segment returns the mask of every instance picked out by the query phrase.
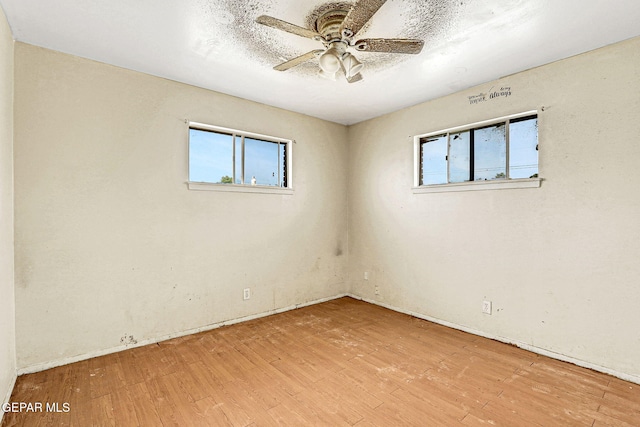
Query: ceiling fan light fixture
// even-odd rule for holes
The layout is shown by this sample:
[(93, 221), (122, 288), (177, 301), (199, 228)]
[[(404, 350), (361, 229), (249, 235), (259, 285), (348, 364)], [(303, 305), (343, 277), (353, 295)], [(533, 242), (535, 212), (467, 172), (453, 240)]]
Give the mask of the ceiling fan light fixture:
[(333, 73), (325, 71), (326, 70), (321, 69), (318, 73), (318, 75), (324, 78), (332, 81), (336, 81), (338, 79), (336, 78), (337, 72), (333, 72)]
[(320, 67), (324, 72), (329, 73), (333, 73), (337, 72), (340, 68), (340, 59), (338, 53), (336, 49), (332, 47), (322, 54), (319, 59), (319, 63)]
[(364, 66), (356, 57), (351, 54), (347, 52), (342, 58), (346, 73), (347, 78), (353, 77), (357, 74), (362, 70)]

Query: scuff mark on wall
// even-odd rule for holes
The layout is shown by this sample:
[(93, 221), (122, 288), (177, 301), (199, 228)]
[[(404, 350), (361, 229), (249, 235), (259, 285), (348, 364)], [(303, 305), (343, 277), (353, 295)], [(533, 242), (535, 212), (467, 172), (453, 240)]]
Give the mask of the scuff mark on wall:
[(138, 341), (132, 336), (134, 335), (128, 335), (126, 332), (125, 335), (120, 339), (120, 343), (125, 345), (125, 346), (137, 344)]

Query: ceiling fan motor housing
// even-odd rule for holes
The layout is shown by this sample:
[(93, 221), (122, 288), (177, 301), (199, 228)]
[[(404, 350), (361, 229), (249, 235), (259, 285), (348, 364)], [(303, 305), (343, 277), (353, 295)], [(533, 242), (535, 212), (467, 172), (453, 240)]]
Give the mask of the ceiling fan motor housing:
[(321, 15), (316, 21), (316, 30), (322, 37), (325, 42), (329, 42), (342, 40), (343, 36), (340, 31), (341, 26), (349, 11), (338, 9), (334, 10), (331, 10)]

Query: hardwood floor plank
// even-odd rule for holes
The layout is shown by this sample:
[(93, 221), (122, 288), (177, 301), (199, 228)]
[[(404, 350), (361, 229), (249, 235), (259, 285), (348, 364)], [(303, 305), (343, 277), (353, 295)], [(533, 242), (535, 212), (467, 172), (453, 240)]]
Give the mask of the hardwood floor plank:
[(384, 397), (399, 388), (401, 384), (399, 381), (389, 377), (380, 371), (377, 367), (366, 361), (361, 357), (355, 357), (349, 367), (340, 372), (341, 374), (354, 381), (367, 390), (376, 397), (384, 401)]
[[(583, 413), (595, 419), (593, 425), (606, 425), (622, 427), (636, 426), (640, 425), (638, 423), (639, 418), (636, 416), (631, 417), (632, 422), (626, 422), (622, 419), (597, 411), (588, 410)], [(627, 413), (623, 418), (629, 417), (631, 415)]]
[(403, 388), (399, 388), (392, 393), (394, 397), (406, 407), (420, 414), (424, 419), (428, 419), (434, 425), (457, 425), (466, 416), (467, 412), (453, 405), (450, 405), (435, 396), (426, 395), (417, 395), (408, 391)]
[(640, 385), (635, 385), (613, 378), (605, 392), (603, 404), (618, 404), (623, 406), (627, 406), (634, 409), (636, 411), (640, 411)]
[(603, 399), (597, 397), (591, 394), (577, 393), (574, 390), (566, 388), (564, 383), (560, 382), (555, 383), (547, 382), (540, 382), (527, 376), (522, 376), (517, 373), (505, 381), (508, 390), (512, 389), (532, 395), (534, 399), (558, 399), (566, 402), (565, 407), (576, 406), (586, 410), (596, 411), (603, 402)]
[(336, 416), (343, 421), (351, 425), (356, 423), (364, 418), (359, 408), (364, 405), (357, 394), (349, 399), (344, 393), (342, 388), (335, 388), (325, 386), (324, 379), (316, 383), (311, 383), (306, 391), (298, 396), (305, 396), (315, 402), (322, 402), (322, 410)]
[(254, 364), (258, 365), (264, 363), (264, 362), (269, 363), (279, 359), (279, 351), (275, 348), (268, 341), (263, 338), (256, 338), (256, 339), (243, 342), (244, 347), (251, 350), (252, 354), (256, 356), (256, 358), (251, 358)]
[(94, 398), (90, 401), (91, 407), (91, 414), (92, 426), (97, 427), (116, 427), (116, 422), (112, 400), (110, 393)]
[(409, 391), (417, 390), (418, 393), (425, 394), (434, 395), (468, 412), (472, 408), (482, 408), (491, 399), (497, 396), (497, 393), (487, 390), (469, 386), (462, 381), (452, 381), (448, 378), (443, 377), (429, 370), (419, 377), (411, 381), (407, 386)]
[(143, 382), (145, 378), (141, 370), (133, 351), (127, 350), (129, 351), (123, 351), (118, 353), (118, 363), (120, 368), (122, 372), (123, 379), (126, 386), (137, 384)]
[(209, 397), (207, 397), (198, 401), (194, 404), (198, 411), (199, 416), (204, 420), (206, 425), (214, 427), (223, 426), (228, 426), (232, 427), (233, 425), (230, 420), (225, 414), (221, 407), (223, 405), (218, 403), (213, 399)]
[(499, 398), (492, 402), (499, 402), (506, 407), (511, 407), (526, 408), (526, 412), (521, 411), (520, 414), (526, 414), (526, 419), (531, 419), (535, 420), (540, 419), (539, 424), (543, 425), (547, 425), (545, 420), (552, 420), (557, 425), (583, 425), (592, 426), (594, 418), (586, 414), (590, 409), (587, 405), (583, 405), (574, 401), (564, 400), (562, 407), (555, 406), (558, 397), (543, 391), (531, 391), (514, 388), (508, 388), (501, 394)]
[(335, 394), (338, 397), (357, 410), (364, 405), (370, 409), (374, 409), (383, 403), (383, 401), (370, 393), (366, 387), (346, 376), (341, 371), (333, 375), (329, 375), (318, 382), (318, 386), (323, 386), (325, 390)]
[(299, 356), (302, 353), (295, 353), (292, 355), (282, 355), (280, 359), (271, 363), (281, 374), (292, 382), (298, 384), (302, 392), (305, 388), (305, 383), (318, 381), (322, 377), (314, 367), (308, 364), (304, 359)]
[(415, 408), (392, 395), (385, 399), (384, 403), (372, 411), (375, 413), (374, 420), (378, 417), (388, 420), (384, 422), (390, 425), (418, 426), (433, 425), (444, 425), (451, 426), (460, 425), (455, 420), (447, 424), (441, 424), (439, 414), (430, 413), (422, 410), (425, 408)]
[(248, 419), (241, 421), (244, 423), (260, 425), (273, 422), (272, 418), (268, 415), (268, 410), (276, 406), (271, 404), (263, 395), (248, 387), (240, 382), (234, 382), (224, 385), (224, 392), (227, 397), (224, 401), (231, 402), (245, 414)]
[(442, 395), (429, 388), (422, 387), (420, 386), (426, 383), (422, 382), (413, 381), (393, 392), (396, 397), (402, 396), (402, 401), (410, 401), (419, 406), (427, 406), (446, 414), (458, 421), (462, 420), (472, 407), (463, 403), (458, 396), (454, 396), (453, 393)]
[(158, 412), (147, 387), (146, 383), (142, 382), (131, 385), (128, 389), (131, 399), (136, 417), (140, 426), (162, 426), (162, 422), (159, 416)]
[(586, 393), (591, 394), (597, 397), (603, 397), (610, 379), (609, 377), (588, 369), (580, 367), (564, 362), (548, 358), (544, 358), (528, 367), (523, 368), (519, 371), (531, 372), (535, 369), (536, 376), (543, 376), (555, 378), (560, 383), (567, 384), (567, 387), (578, 393)]
[(620, 405), (602, 404), (598, 409), (598, 413), (606, 415), (608, 419), (612, 422), (616, 420), (627, 423), (632, 424), (640, 425), (640, 411), (638, 408), (631, 405), (626, 405), (624, 404)]
[(310, 420), (304, 418), (296, 412), (291, 410), (286, 406), (282, 404), (272, 408), (268, 411), (269, 416), (273, 419), (276, 425), (287, 426), (297, 426), (312, 425)]
[[(350, 427), (352, 424), (347, 421), (347, 418), (353, 417), (354, 413), (348, 413), (333, 402), (320, 399), (322, 398), (310, 387), (293, 397), (288, 401), (283, 402), (283, 405), (288, 406), (292, 402), (296, 403), (290, 406), (290, 410), (295, 404), (295, 410), (299, 413), (306, 419), (311, 420), (312, 425), (341, 426)], [(357, 420), (363, 419), (360, 415), (356, 414)]]
[(637, 427), (638, 423), (631, 424), (623, 422), (619, 420), (614, 420), (610, 419), (602, 420), (596, 419), (593, 425), (593, 427)]
[(343, 358), (350, 359), (357, 356), (361, 356), (375, 352), (378, 348), (378, 347), (366, 341), (366, 337), (362, 335), (355, 329), (344, 328), (339, 330), (333, 330), (323, 333), (321, 337), (330, 345), (338, 350)]
[(275, 368), (265, 371), (261, 370), (254, 372), (251, 378), (251, 383), (256, 393), (260, 394), (265, 402), (265, 406), (274, 407), (291, 398), (291, 396), (296, 394), (303, 390), (300, 388), (296, 393), (289, 387), (287, 383), (280, 378), (280, 373)]
[(516, 413), (511, 413), (503, 408), (499, 408), (496, 410), (493, 408), (474, 409), (462, 420), (461, 424), (465, 426), (475, 426), (510, 427), (527, 427), (538, 426), (539, 424), (520, 418)]
[[(212, 353), (209, 358), (208, 363), (205, 364), (207, 368), (216, 381), (222, 384), (235, 381), (237, 376), (234, 376), (234, 371), (236, 371), (233, 366), (225, 364), (230, 358), (227, 352), (223, 354), (217, 353)], [(241, 374), (243, 372), (238, 372)]]
[(119, 389), (111, 393), (111, 402), (113, 406), (114, 418), (117, 426), (140, 426), (144, 425), (137, 418), (133, 401), (129, 391), (127, 388), (119, 388)]

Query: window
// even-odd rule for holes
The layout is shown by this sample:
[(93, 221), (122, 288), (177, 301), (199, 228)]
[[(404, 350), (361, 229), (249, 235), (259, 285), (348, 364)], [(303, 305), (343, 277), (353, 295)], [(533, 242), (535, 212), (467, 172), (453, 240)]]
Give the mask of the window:
[(189, 127), (189, 184), (192, 189), (191, 184), (219, 184), (231, 187), (243, 186), (291, 188), (290, 171), (290, 163), (291, 141), (278, 138), (195, 123), (191, 123)]
[(485, 122), (474, 125), (465, 126), (416, 137), (417, 161), (418, 172), (416, 182), (417, 186), (424, 186), (481, 181), (506, 180), (538, 178), (538, 123), (536, 111)]

